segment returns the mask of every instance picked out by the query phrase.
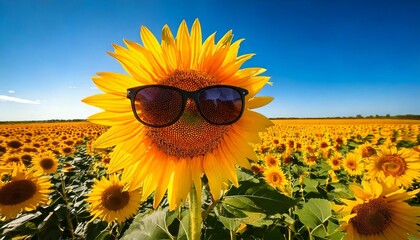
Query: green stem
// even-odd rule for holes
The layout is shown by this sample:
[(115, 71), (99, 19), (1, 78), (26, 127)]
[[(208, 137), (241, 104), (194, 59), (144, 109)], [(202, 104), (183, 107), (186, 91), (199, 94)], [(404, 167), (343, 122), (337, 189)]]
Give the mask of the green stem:
[(190, 228), (191, 240), (200, 240), (201, 234), (201, 225), (202, 221), (201, 210), (201, 196), (199, 200), (194, 186), (192, 186), (190, 193)]
[(70, 214), (68, 201), (66, 193), (65, 184), (64, 177), (63, 179), (63, 174), (60, 173), (61, 182), (62, 192), (63, 199), (65, 203), (66, 208), (65, 210), (66, 218), (68, 225), (68, 226), (71, 236), (72, 239), (75, 239), (73, 224), (72, 223)]
[(204, 221), (213, 209), (217, 204), (220, 201), (218, 200), (214, 200), (210, 206), (208, 206), (208, 207), (202, 214), (202, 220)]
[(231, 240), (236, 240), (236, 232), (232, 230), (230, 230), (230, 236)]

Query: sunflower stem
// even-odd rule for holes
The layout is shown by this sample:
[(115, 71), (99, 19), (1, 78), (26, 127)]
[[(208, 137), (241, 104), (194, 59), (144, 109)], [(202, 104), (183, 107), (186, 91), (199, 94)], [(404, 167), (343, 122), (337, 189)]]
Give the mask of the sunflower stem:
[(230, 230), (230, 239), (232, 240), (236, 240), (237, 239), (236, 236), (236, 232), (232, 230)]
[(199, 240), (201, 236), (201, 225), (202, 221), (201, 210), (201, 197), (199, 200), (194, 186), (193, 184), (190, 193), (190, 228), (191, 240)]
[(62, 196), (65, 203), (66, 209), (65, 213), (66, 215), (66, 219), (68, 224), (68, 228), (70, 232), (72, 240), (73, 239), (75, 239), (74, 230), (70, 215), (69, 208), (69, 206), (66, 191), (65, 187), (65, 183), (64, 178), (62, 173), (60, 173), (61, 182), (62, 192)]
[(213, 200), (213, 202), (208, 207), (202, 214), (202, 220), (204, 221), (213, 209), (217, 204), (220, 201), (218, 200)]

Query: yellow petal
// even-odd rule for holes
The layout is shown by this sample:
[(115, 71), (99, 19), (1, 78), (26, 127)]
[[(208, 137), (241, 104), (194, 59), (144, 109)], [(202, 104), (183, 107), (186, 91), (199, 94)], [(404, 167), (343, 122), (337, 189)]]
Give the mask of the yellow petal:
[(182, 70), (183, 69), (190, 69), (191, 55), (191, 44), (187, 25), (185, 19), (180, 25), (177, 32), (176, 41), (177, 47), (179, 50), (181, 54), (180, 55), (180, 60), (181, 60), (178, 66), (180, 66)]
[(105, 148), (117, 145), (118, 143), (123, 142), (126, 140), (131, 139), (137, 137), (137, 139), (139, 135), (143, 135), (141, 132), (143, 131), (143, 127), (144, 126), (139, 123), (132, 124), (134, 125), (128, 126), (115, 126), (111, 127), (108, 131), (103, 134), (95, 141), (94, 146), (94, 147), (99, 148)]
[(259, 96), (261, 97), (256, 97), (249, 99), (247, 103), (246, 102), (246, 107), (250, 109), (253, 109), (261, 107), (266, 105), (273, 101), (274, 98), (273, 97), (265, 96)]
[(191, 31), (191, 63), (190, 65), (191, 69), (198, 69), (198, 61), (200, 56), (202, 43), (202, 35), (200, 23), (198, 19), (196, 19), (193, 24)]
[(124, 125), (133, 123), (137, 119), (134, 119), (133, 113), (128, 112), (124, 113), (116, 113), (104, 111), (105, 112), (100, 112), (95, 114), (88, 117), (87, 120), (93, 123), (98, 124), (109, 126), (120, 125)]
[(124, 113), (131, 112), (131, 105), (130, 100), (125, 97), (118, 96), (107, 94), (96, 94), (98, 95), (93, 95), (82, 100), (82, 102), (86, 103), (93, 106), (97, 107), (110, 112), (120, 113)]
[(205, 158), (203, 163), (203, 167), (206, 175), (208, 179), (208, 183), (210, 188), (210, 190), (214, 200), (218, 200), (219, 199), (221, 195), (222, 181), (222, 177), (219, 172), (219, 170), (214, 164), (217, 160), (212, 153), (208, 153)]

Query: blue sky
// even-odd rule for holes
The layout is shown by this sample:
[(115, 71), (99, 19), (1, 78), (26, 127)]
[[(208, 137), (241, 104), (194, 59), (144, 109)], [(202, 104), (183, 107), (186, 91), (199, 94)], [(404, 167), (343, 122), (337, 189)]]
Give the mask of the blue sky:
[(67, 119), (84, 118), (101, 110), (82, 103), (81, 99), (100, 92), (94, 86), (91, 79), (97, 72), (123, 72), (118, 62), (105, 52), (113, 51), (111, 43), (123, 44), (123, 38), (140, 42), (139, 31), (141, 25), (147, 26), (159, 39), (163, 25), (168, 24), (174, 33), (183, 19), (191, 26), (195, 18), (199, 18), (205, 38), (214, 31), (218, 40), (228, 30), (233, 29), (234, 39), (246, 38), (241, 45), (240, 54), (257, 53), (244, 67), (258, 66), (268, 69), (265, 74), (272, 77), (273, 86), (264, 88), (259, 95), (270, 95), (276, 97), (273, 102), (258, 111), (270, 117), (327, 117), (332, 116), (420, 114), (420, 1), (231, 1), (165, 1), (161, 0), (139, 1), (106, 1), (0, 0), (0, 121), (21, 120)]

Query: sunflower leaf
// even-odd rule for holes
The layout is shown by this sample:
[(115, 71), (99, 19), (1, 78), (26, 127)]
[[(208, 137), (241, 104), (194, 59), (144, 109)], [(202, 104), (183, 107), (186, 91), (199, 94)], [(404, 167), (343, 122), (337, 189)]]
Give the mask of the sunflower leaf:
[(140, 214), (135, 217), (132, 223), (125, 233), (124, 232), (123, 240), (138, 239), (163, 239), (172, 238), (167, 230), (166, 221), (167, 210), (157, 210), (148, 215)]
[(300, 221), (311, 229), (315, 229), (312, 231), (319, 233), (317, 229), (323, 226), (320, 226), (329, 220), (328, 219), (332, 216), (331, 209), (331, 204), (328, 200), (312, 198), (307, 201), (303, 206), (302, 209), (298, 209), (296, 212), (299, 217)]
[(259, 184), (252, 182), (243, 182), (238, 188), (232, 187), (222, 201), (222, 204), (225, 204), (242, 211), (251, 212), (257, 212), (264, 213), (269, 215), (273, 215), (277, 213), (283, 213), (287, 212), (289, 208), (295, 205), (295, 201), (292, 199), (282, 194), (273, 188), (267, 185)]

